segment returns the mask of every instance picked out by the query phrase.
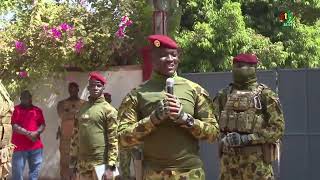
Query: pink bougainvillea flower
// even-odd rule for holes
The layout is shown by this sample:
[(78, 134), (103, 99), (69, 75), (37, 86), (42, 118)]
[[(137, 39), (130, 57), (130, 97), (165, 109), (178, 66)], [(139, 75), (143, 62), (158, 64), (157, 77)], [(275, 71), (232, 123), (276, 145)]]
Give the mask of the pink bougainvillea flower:
[(28, 77), (28, 72), (24, 70), (18, 72), (19, 77), (24, 78)]
[(128, 26), (132, 25), (133, 21), (128, 18), (130, 17), (126, 16), (123, 16), (121, 19), (121, 21), (119, 25), (119, 27), (124, 27), (124, 28)]
[(125, 22), (126, 27), (127, 26), (131, 26), (133, 23), (133, 21), (131, 20), (129, 20)]
[(128, 18), (130, 17), (126, 16), (123, 16), (121, 19), (121, 21), (119, 27), (124, 26), (129, 26), (133, 24), (133, 21)]
[(121, 19), (121, 21), (119, 25), (119, 29), (117, 30), (116, 35), (117, 37), (122, 38), (125, 36), (125, 31), (126, 27), (131, 26), (133, 23), (134, 22), (130, 20), (128, 16), (123, 16)]
[(84, 43), (82, 39), (79, 39), (76, 43), (74, 47), (75, 48), (75, 52), (79, 54), (79, 52), (80, 54), (84, 46)]
[(27, 50), (27, 48), (25, 44), (21, 41), (15, 41), (15, 47), (17, 52), (21, 54), (24, 54)]
[(67, 31), (72, 29), (72, 26), (66, 23), (62, 23), (61, 25), (60, 23), (60, 29), (63, 31)]
[(62, 34), (57, 28), (52, 28), (51, 31), (53, 37), (59, 39), (61, 38)]
[(125, 22), (129, 20), (129, 17), (128, 16), (124, 16), (121, 18), (121, 22)]
[(123, 38), (125, 36), (124, 32), (122, 28), (119, 28), (117, 32), (116, 31), (116, 36), (120, 38)]

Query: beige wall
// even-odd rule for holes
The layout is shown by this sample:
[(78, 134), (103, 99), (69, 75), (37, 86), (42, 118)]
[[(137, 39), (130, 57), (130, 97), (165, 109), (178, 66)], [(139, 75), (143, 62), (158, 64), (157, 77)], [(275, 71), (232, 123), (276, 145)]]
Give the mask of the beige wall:
[[(59, 121), (58, 116), (56, 112), (56, 106), (59, 101), (68, 97), (68, 93), (67, 88), (68, 80), (74, 81), (78, 83), (80, 87), (80, 98), (87, 100), (88, 94), (86, 89), (88, 77), (88, 73), (80, 72), (68, 72), (65, 79), (55, 80), (51, 82), (44, 82), (42, 87), (35, 89), (37, 90), (32, 91), (34, 102), (34, 104), (42, 108), (45, 118), (47, 126), (45, 131), (42, 136), (42, 140), (44, 143), (45, 148), (44, 149), (44, 162), (41, 173), (41, 177), (52, 178), (59, 178), (59, 158), (58, 143), (59, 143), (56, 139), (56, 132), (58, 127)], [(120, 104), (124, 96), (132, 89), (142, 83), (142, 70), (140, 66), (123, 66), (121, 67), (114, 67), (109, 71), (102, 72), (107, 78), (106, 91), (112, 95), (112, 103), (117, 109)]]

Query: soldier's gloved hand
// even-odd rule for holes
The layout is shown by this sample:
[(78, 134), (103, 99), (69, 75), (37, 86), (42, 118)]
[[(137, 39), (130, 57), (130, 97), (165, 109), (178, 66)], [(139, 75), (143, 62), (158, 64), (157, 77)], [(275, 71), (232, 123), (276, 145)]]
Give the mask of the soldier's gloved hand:
[(168, 108), (165, 104), (166, 104), (165, 100), (161, 100), (158, 104), (153, 112), (152, 112), (151, 116), (151, 120), (153, 124), (157, 125), (159, 124), (168, 118), (169, 113), (169, 109)]
[(237, 147), (249, 144), (250, 143), (250, 139), (248, 135), (242, 135), (236, 132), (231, 132), (233, 133), (229, 133), (224, 137), (223, 137), (221, 141), (222, 141), (223, 145), (233, 147)]
[(183, 125), (188, 125), (186, 126), (190, 127), (193, 125), (194, 121), (194, 119), (190, 114), (186, 113), (183, 111), (183, 107), (180, 101), (176, 96), (166, 93), (167, 98), (166, 98), (168, 109), (169, 107), (169, 116), (175, 123)]

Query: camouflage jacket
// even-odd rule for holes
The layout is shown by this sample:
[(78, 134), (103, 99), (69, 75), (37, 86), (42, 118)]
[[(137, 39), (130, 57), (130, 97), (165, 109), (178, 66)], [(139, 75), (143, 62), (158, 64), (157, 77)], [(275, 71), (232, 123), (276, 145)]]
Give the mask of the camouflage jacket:
[(11, 118), (13, 111), (14, 107), (13, 103), (10, 99), (9, 95), (5, 88), (1, 82), (0, 80), (0, 112), (1, 124), (7, 124), (11, 125)]
[[(208, 94), (202, 87), (197, 84), (176, 75), (173, 78), (175, 79), (174, 92), (181, 102), (184, 112), (188, 113), (196, 119), (193, 128), (188, 128), (184, 126), (179, 126), (171, 121), (166, 121), (158, 126), (155, 126), (150, 119), (150, 115), (154, 110), (159, 101), (165, 98), (165, 86), (166, 78), (158, 74), (154, 73), (151, 79), (142, 85), (130, 92), (124, 99), (119, 109), (118, 117), (119, 123), (118, 133), (121, 146), (126, 147), (142, 144), (144, 153), (144, 164), (155, 169), (170, 168), (193, 168), (201, 166), (201, 161), (198, 152), (198, 140), (206, 140), (213, 142), (216, 138), (219, 132), (218, 125), (213, 114), (213, 107)], [(168, 144), (169, 141), (173, 143)]]
[[(264, 87), (260, 95), (261, 99), (263, 116), (265, 124), (261, 130), (253, 133), (249, 135), (252, 139), (251, 144), (257, 144), (274, 143), (282, 137), (284, 133), (285, 126), (283, 114), (279, 99), (276, 93), (266, 86), (261, 84)], [(227, 100), (228, 96), (233, 89), (237, 89), (237, 87), (231, 84), (230, 86), (224, 89), (220, 90), (214, 99), (215, 113), (219, 123), (219, 118), (222, 110), (223, 110)], [(252, 90), (258, 87), (259, 83), (253, 83), (252, 85), (248, 86), (247, 90)]]
[[(62, 139), (66, 139), (70, 140), (70, 136), (71, 138), (73, 128), (75, 115), (79, 110), (81, 106), (85, 103), (85, 101), (81, 99), (74, 100), (64, 99), (66, 100), (59, 101), (57, 105), (57, 111), (59, 116), (61, 120), (60, 124), (61, 126), (61, 131), (59, 135)], [(68, 145), (69, 147), (69, 142)]]
[(13, 144), (11, 143), (12, 135), (11, 117), (13, 112), (14, 106), (13, 108), (13, 103), (10, 99), (9, 95), (7, 91), (3, 85), (0, 79), (0, 118), (1, 122), (0, 126), (1, 130), (1, 141), (0, 148), (1, 154), (0, 161), (1, 159), (0, 168), (0, 177), (1, 179), (8, 176), (9, 174), (9, 167), (11, 167), (11, 161), (14, 148), (15, 148)]
[(94, 101), (90, 100), (84, 104), (76, 115), (76, 119), (71, 140), (70, 154), (71, 158), (70, 167), (72, 168), (76, 166), (78, 171), (81, 173), (91, 173), (95, 165), (104, 164), (111, 165), (109, 166), (115, 165), (117, 161), (118, 151), (117, 126), (118, 126), (117, 119), (117, 110), (105, 101), (104, 97), (101, 97)]
[(57, 107), (57, 111), (59, 116), (61, 120), (61, 121), (70, 120), (74, 120), (75, 115), (79, 110), (81, 106), (85, 103), (85, 100), (80, 99), (74, 100), (65, 99), (63, 100), (58, 102)]

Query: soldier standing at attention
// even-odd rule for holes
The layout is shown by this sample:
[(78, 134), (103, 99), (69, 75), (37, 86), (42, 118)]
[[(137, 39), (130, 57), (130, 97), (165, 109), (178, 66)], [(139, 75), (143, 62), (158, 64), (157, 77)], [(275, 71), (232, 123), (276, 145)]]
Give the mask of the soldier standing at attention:
[(90, 95), (89, 97), (89, 101), (84, 104), (76, 115), (76, 119), (72, 137), (70, 153), (71, 157), (70, 167), (75, 169), (73, 176), (80, 180), (89, 180), (96, 179), (95, 172), (95, 166), (101, 165), (105, 164), (104, 180), (114, 179), (114, 172), (117, 159), (118, 151), (117, 126), (118, 126), (117, 119), (117, 113), (116, 109), (106, 102), (103, 92), (106, 80), (102, 75), (97, 72), (91, 72), (89, 75), (89, 81), (88, 90)]
[(240, 54), (233, 59), (233, 83), (226, 88), (220, 91), (215, 98), (214, 102), (216, 109), (215, 113), (218, 118), (220, 130), (220, 158), (221, 156), (220, 180), (237, 180), (241, 179), (260, 180), (273, 180), (274, 176), (271, 162), (275, 160), (276, 156), (276, 148), (277, 142), (283, 136), (284, 130), (284, 119), (278, 96), (269, 88), (265, 85), (257, 83), (256, 71), (258, 60), (254, 54)]
[(70, 145), (72, 132), (74, 125), (74, 119), (75, 115), (79, 110), (85, 101), (79, 98), (79, 87), (77, 83), (73, 82), (71, 82), (68, 86), (69, 95), (71, 95), (66, 99), (59, 102), (58, 101), (57, 110), (58, 114), (61, 120), (61, 128), (59, 127), (57, 134), (57, 138), (61, 137), (60, 138), (60, 143), (59, 147), (60, 155), (60, 176), (61, 180), (69, 180), (70, 175), (71, 171), (71, 169), (69, 169), (70, 157)]
[[(132, 180), (133, 178), (130, 173), (130, 168), (132, 156), (131, 150), (130, 149), (126, 149), (124, 150), (119, 148), (119, 155), (118, 159), (120, 164), (119, 165), (120, 175), (122, 176), (117, 177), (117, 179), (122, 180)], [(111, 104), (112, 100), (112, 97), (110, 93), (106, 92), (105, 91), (104, 96), (105, 98), (108, 103)]]
[(3, 131), (1, 132), (2, 134), (1, 144), (0, 148), (1, 154), (5, 155), (0, 157), (1, 162), (0, 167), (0, 179), (5, 179), (8, 175), (10, 170), (11, 164), (12, 155), (14, 148), (14, 147), (11, 143), (12, 134), (11, 117), (14, 109), (13, 102), (11, 101), (8, 93), (3, 85), (0, 79), (0, 118), (1, 122), (0, 127)]
[[(178, 76), (176, 72), (179, 63), (178, 48), (177, 43), (167, 36), (161, 35), (152, 35), (147, 38), (151, 44), (151, 49), (153, 69), (153, 73), (151, 79), (130, 92), (124, 99), (119, 109), (118, 117), (119, 121), (119, 127), (118, 129), (120, 145), (124, 147), (131, 147), (137, 145), (142, 145), (144, 154), (143, 161), (143, 180), (177, 180), (181, 179), (198, 180), (205, 180), (205, 175), (199, 153), (199, 140), (207, 140), (212, 143), (217, 137), (219, 132), (218, 125), (214, 116), (212, 103), (207, 92), (199, 85), (193, 82)], [(165, 92), (166, 80), (170, 77), (174, 79), (174, 86), (173, 95)]]

